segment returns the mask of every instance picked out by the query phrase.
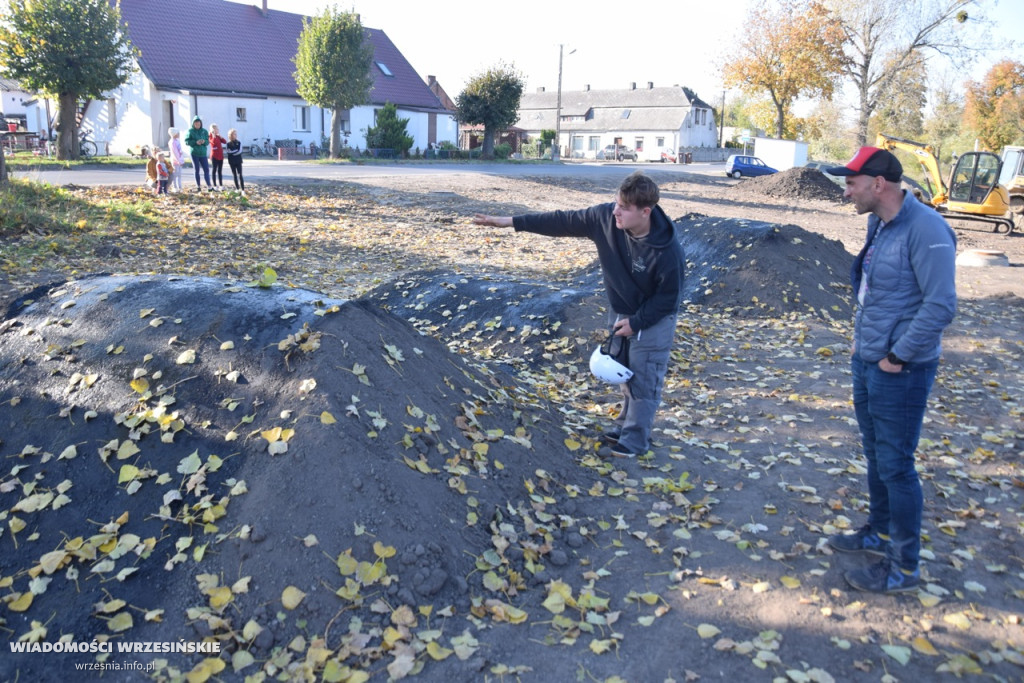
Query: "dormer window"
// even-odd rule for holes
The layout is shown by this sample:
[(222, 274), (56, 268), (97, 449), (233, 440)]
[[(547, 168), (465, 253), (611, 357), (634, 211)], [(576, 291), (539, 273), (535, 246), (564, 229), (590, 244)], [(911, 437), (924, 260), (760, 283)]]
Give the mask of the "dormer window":
[(377, 66), (384, 75), (389, 77), (393, 77), (393, 74), (387, 66), (387, 65), (382, 62), (376, 62)]

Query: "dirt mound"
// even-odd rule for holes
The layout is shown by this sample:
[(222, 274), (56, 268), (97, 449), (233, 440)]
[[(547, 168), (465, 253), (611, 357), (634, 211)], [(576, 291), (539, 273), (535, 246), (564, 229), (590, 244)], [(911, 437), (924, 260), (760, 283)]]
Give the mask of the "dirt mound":
[[(518, 621), (514, 595), (576, 566), (568, 539), (581, 538), (573, 520), (575, 488), (593, 480), (573, 462), (558, 416), (508, 378), (471, 365), (396, 317), (365, 303), (332, 301), (306, 290), (245, 287), (223, 280), (164, 277), (100, 277), (77, 280), (13, 306), (20, 311), (0, 324), (0, 457), (15, 465), (0, 477), (0, 576), (5, 578), (6, 625), (13, 636), (52, 642), (69, 633), (74, 641), (112, 640), (166, 642), (211, 640), (248, 674), (273, 657), (280, 672), (338, 648), (335, 666), (371, 670), (387, 666), (395, 676), (427, 664), (416, 659), (428, 643), (472, 660), (474, 623)], [(165, 677), (200, 666), (201, 655), (143, 655)], [(20, 670), (21, 680), (44, 680), (44, 668), (55, 663), (35, 654), (7, 658), (6, 671)], [(436, 624), (429, 635), (414, 634), (427, 623)]]
[(675, 220), (687, 253), (689, 292), (697, 292), (692, 302), (745, 315), (813, 315), (820, 318), (846, 320), (851, 314), (849, 275), (852, 257), (841, 242), (825, 238), (797, 226), (709, 217), (698, 214), (690, 214)]
[(821, 171), (804, 167), (796, 167), (779, 173), (747, 179), (736, 185), (736, 196), (750, 198), (762, 198), (766, 196), (779, 199), (837, 201), (843, 201), (843, 189), (829, 179)]

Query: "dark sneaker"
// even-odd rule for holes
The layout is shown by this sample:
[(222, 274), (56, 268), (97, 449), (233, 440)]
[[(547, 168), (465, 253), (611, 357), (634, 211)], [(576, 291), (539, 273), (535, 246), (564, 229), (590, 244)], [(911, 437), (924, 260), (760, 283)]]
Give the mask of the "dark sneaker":
[(850, 553), (863, 553), (882, 557), (886, 556), (886, 547), (888, 540), (871, 530), (869, 526), (865, 525), (854, 534), (838, 534), (830, 537), (827, 542), (828, 546), (836, 551)]
[(599, 439), (604, 442), (613, 445), (617, 444), (622, 431), (616, 429), (612, 431), (606, 432), (599, 435)]
[(634, 458), (644, 454), (636, 452), (616, 442), (616, 444), (611, 449), (611, 454), (616, 457), (623, 458)]
[(867, 567), (847, 572), (844, 577), (849, 585), (858, 590), (883, 594), (892, 594), (917, 590), (921, 584), (919, 569), (909, 574), (894, 565), (887, 559), (885, 559)]

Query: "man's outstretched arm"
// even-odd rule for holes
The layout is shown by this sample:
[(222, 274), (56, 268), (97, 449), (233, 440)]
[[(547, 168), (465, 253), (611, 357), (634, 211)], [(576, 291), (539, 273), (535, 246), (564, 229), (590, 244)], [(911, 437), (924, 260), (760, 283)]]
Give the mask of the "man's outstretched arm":
[(513, 218), (510, 216), (493, 216), (481, 214), (475, 214), (473, 218), (473, 223), (479, 225), (498, 227), (513, 227)]

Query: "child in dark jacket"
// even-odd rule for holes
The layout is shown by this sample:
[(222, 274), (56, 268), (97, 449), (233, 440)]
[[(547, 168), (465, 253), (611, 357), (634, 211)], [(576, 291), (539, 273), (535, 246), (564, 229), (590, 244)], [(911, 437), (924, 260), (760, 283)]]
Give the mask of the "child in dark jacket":
[(230, 129), (228, 132), (228, 141), (226, 147), (226, 154), (229, 166), (231, 170), (235, 185), (236, 190), (239, 190), (244, 196), (245, 190), (245, 186), (242, 171), (242, 147), (237, 135), (237, 129)]

